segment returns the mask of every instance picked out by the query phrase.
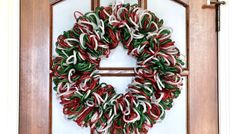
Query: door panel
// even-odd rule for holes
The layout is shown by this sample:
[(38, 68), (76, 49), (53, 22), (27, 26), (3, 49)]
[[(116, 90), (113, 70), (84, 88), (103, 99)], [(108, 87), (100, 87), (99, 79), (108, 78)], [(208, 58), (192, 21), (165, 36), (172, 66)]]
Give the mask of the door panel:
[(190, 123), (190, 133), (194, 134), (198, 133), (199, 134), (218, 134), (218, 121), (218, 97), (217, 90), (218, 92), (217, 82), (218, 78), (217, 77), (217, 61), (218, 57), (217, 48), (217, 36), (215, 30), (216, 29), (215, 22), (215, 8), (205, 9), (201, 7), (205, 4), (205, 0), (190, 0), (189, 4), (190, 6), (190, 24), (189, 22), (190, 30), (189, 29), (190, 42), (189, 40), (190, 45), (189, 50), (190, 54), (189, 59), (190, 63), (189, 68), (190, 68), (189, 81), (189, 89), (190, 87), (189, 96), (189, 111), (188, 115)]
[[(165, 26), (172, 27), (174, 31), (172, 37), (176, 44), (180, 48), (182, 55), (186, 62), (184, 76), (184, 85), (181, 96), (176, 99), (173, 108), (167, 112), (166, 117), (161, 123), (158, 123), (148, 132), (153, 134), (157, 132), (160, 134), (174, 134), (218, 134), (217, 83), (217, 47), (214, 17), (215, 13), (215, 9), (202, 9), (202, 5), (206, 3), (206, 0), (140, 0), (139, 5), (153, 12), (165, 21)], [(55, 55), (54, 46), (57, 36), (64, 31), (69, 29), (73, 26), (74, 22), (73, 12), (77, 10), (84, 13), (91, 10), (98, 5), (107, 5), (113, 2), (105, 0), (96, 0), (79, 2), (81, 0), (51, 0), (49, 3), (48, 0), (21, 0), (21, 35), (20, 78), (20, 134), (39, 134), (46, 133), (50, 134), (81, 133), (89, 133), (89, 128), (80, 128), (74, 122), (66, 120), (62, 113), (62, 107), (57, 99), (55, 94), (51, 88), (53, 86), (49, 76), (50, 59)], [(101, 62), (101, 68), (114, 67), (122, 67), (126, 68), (135, 67), (135, 59), (124, 54), (121, 47), (112, 51), (110, 58), (106, 59)], [(118, 88), (119, 93), (124, 92), (125, 88), (131, 80), (133, 76), (123, 77), (111, 77), (103, 76), (100, 80), (108, 82)], [(118, 62), (120, 56), (125, 59), (132, 62)], [(139, 0), (129, 0), (125, 2), (136, 3)]]

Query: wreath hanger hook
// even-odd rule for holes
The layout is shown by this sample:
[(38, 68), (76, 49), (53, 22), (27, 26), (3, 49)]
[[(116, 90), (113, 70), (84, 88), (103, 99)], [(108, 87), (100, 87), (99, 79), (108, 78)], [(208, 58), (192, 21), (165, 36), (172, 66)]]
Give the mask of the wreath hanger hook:
[(124, 0), (114, 0), (116, 1), (116, 5), (123, 4), (124, 4)]

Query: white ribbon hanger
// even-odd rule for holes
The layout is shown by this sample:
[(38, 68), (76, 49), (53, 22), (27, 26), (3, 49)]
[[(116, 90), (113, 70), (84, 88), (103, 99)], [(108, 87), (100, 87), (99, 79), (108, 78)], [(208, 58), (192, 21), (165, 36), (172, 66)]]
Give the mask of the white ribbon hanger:
[(124, 0), (116, 0), (116, 5), (123, 4), (124, 4)]

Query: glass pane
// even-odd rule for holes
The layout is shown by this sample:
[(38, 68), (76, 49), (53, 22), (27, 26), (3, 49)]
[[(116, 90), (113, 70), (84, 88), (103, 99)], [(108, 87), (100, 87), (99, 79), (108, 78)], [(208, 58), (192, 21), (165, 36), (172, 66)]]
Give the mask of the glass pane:
[[(179, 4), (171, 0), (148, 0), (147, 6), (149, 10), (153, 12), (160, 18), (164, 20), (164, 24), (166, 27), (170, 27), (173, 29), (172, 38), (175, 42), (175, 45), (180, 49), (182, 60), (183, 58), (186, 63), (187, 54), (186, 39), (186, 8)], [(187, 132), (187, 84), (187, 80), (188, 79), (184, 78), (184, 86), (182, 92), (179, 97), (180, 98), (175, 99), (173, 108), (169, 111), (167, 111), (165, 118), (161, 123), (157, 123), (151, 130), (150, 128), (149, 134), (155, 134), (156, 132), (159, 134), (166, 134), (166, 130), (168, 134), (186, 134)], [(183, 66), (186, 68), (187, 63)]]
[[(57, 37), (65, 31), (71, 29), (73, 26), (75, 22), (74, 13), (76, 11), (80, 11), (81, 13), (85, 13), (89, 11), (90, 11), (91, 7), (91, 3), (89, 0), (87, 1), (81, 2), (78, 0), (66, 0), (58, 3), (53, 6), (53, 25), (52, 23), (53, 29), (52, 33), (53, 41), (52, 39), (53, 46), (53, 50), (55, 50), (55, 44), (57, 40)], [(55, 54), (55, 51), (53, 51), (53, 54)]]
[(111, 50), (111, 52), (108, 58), (104, 57), (102, 59), (100, 63), (100, 67), (136, 67), (136, 58), (127, 54), (127, 49), (124, 49), (121, 42), (120, 44), (119, 42), (119, 44), (115, 49)]
[[(63, 33), (63, 32), (72, 28), (75, 22), (74, 13), (74, 11), (80, 11), (81, 13), (85, 13), (91, 10), (91, 1), (87, 0), (85, 1), (75, 0), (67, 0), (60, 2), (53, 6), (53, 36), (53, 55), (55, 55), (55, 44), (58, 36)], [(55, 134), (76, 134), (80, 133), (87, 134), (91, 133), (89, 128), (82, 128), (77, 126), (77, 124), (72, 121), (67, 120), (64, 116), (63, 114), (62, 107), (59, 103), (60, 100), (56, 97), (56, 94), (53, 90), (52, 97), (52, 133)]]
[(125, 93), (126, 90), (128, 86), (132, 81), (133, 77), (101, 77), (100, 80), (102, 82), (104, 82), (112, 85), (115, 89), (115, 90), (118, 94), (121, 93)]
[[(149, 10), (153, 12), (160, 18), (164, 20), (164, 24), (166, 27), (170, 27), (173, 29), (172, 38), (175, 42), (175, 44), (180, 50), (182, 59), (185, 59), (185, 63), (186, 61), (187, 56), (186, 37), (186, 8), (181, 5), (180, 4), (175, 2), (172, 0), (146, 0), (148, 1), (147, 5), (148, 9)], [(186, 63), (184, 67), (186, 67), (187, 63)]]

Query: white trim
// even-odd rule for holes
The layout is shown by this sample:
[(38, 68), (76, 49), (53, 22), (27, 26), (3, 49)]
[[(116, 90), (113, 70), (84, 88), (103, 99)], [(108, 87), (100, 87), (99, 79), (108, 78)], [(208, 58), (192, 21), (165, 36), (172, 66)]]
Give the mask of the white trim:
[(235, 122), (234, 117), (234, 112), (235, 112), (234, 108), (235, 96), (234, 97), (235, 92), (235, 88), (234, 83), (235, 83), (234, 78), (234, 69), (235, 61), (233, 57), (235, 57), (235, 37), (234, 33), (235, 29), (234, 25), (235, 23), (235, 15), (234, 17), (235, 7), (234, 0), (225, 0), (227, 5), (221, 6), (221, 31), (219, 34), (219, 91), (220, 119), (220, 134), (234, 134), (235, 132), (235, 127), (233, 126)]
[(1, 56), (0, 65), (0, 130), (2, 134), (18, 134), (18, 120), (19, 98), (19, 90), (18, 92), (19, 86), (19, 0), (1, 0), (0, 3), (0, 19), (1, 17), (0, 26), (0, 31), (1, 29), (0, 36), (0, 58)]

